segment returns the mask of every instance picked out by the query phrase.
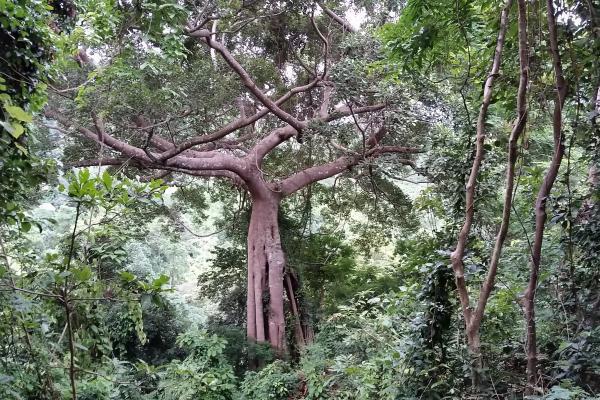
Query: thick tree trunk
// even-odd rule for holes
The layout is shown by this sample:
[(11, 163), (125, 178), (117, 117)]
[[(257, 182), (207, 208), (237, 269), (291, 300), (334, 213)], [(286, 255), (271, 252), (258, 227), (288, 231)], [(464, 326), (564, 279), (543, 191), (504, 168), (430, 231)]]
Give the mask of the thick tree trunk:
[(279, 199), (275, 196), (264, 196), (254, 199), (252, 209), (248, 234), (248, 270), (247, 293), (247, 337), (258, 342), (264, 342), (268, 341), (279, 354), (285, 353), (285, 320), (283, 303), (284, 289), (283, 283), (285, 259), (281, 244), (278, 222)]

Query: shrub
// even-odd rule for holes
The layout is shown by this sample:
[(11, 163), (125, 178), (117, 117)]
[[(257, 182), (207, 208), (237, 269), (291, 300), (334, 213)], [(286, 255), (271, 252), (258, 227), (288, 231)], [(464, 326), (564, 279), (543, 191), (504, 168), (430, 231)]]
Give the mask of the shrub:
[(299, 390), (299, 378), (297, 374), (291, 370), (289, 364), (279, 360), (270, 364), (258, 372), (251, 371), (247, 373), (241, 386), (242, 396), (243, 400), (265, 399), (282, 400), (287, 400), (292, 398), (296, 398)]

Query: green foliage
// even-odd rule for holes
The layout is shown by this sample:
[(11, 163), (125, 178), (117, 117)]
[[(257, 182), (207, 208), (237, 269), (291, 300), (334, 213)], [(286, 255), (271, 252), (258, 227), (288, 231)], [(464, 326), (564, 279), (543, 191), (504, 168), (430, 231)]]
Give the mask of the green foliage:
[(104, 171), (100, 176), (92, 176), (90, 169), (83, 169), (75, 173), (68, 174), (61, 182), (58, 188), (59, 192), (64, 192), (78, 203), (88, 207), (101, 207), (108, 212), (112, 211), (117, 207), (132, 207), (136, 202), (141, 203), (152, 204), (153, 201), (160, 200), (166, 188), (163, 184), (163, 180), (154, 180), (146, 184), (136, 184), (127, 178), (117, 182), (108, 171)]
[(227, 341), (227, 345), (224, 351), (224, 356), (227, 358), (228, 362), (233, 368), (237, 377), (243, 378), (245, 373), (251, 369), (253, 364), (265, 365), (272, 362), (275, 358), (275, 353), (269, 344), (265, 343), (259, 343), (247, 340), (246, 334), (245, 330), (233, 325), (221, 325), (222, 321), (209, 319), (208, 332), (222, 338)]
[[(3, 332), (8, 328), (5, 323), (14, 323), (16, 331), (25, 335), (25, 343), (16, 347), (0, 371), (10, 378), (18, 371), (23, 375), (17, 380), (27, 385), (14, 387), (14, 392), (24, 396), (30, 392), (43, 394), (43, 398), (53, 398), (54, 393), (62, 392), (66, 395), (72, 392), (67, 373), (70, 368), (83, 368), (87, 365), (102, 364), (113, 351), (109, 327), (103, 319), (109, 305), (123, 303), (133, 328), (144, 342), (140, 297), (160, 295), (167, 280), (163, 277), (150, 282), (128, 279), (121, 282), (102, 278), (99, 266), (102, 258), (88, 252), (96, 236), (105, 233), (101, 224), (93, 224), (88, 217), (100, 208), (107, 215), (113, 214), (111, 221), (135, 212), (138, 205), (158, 200), (164, 188), (158, 181), (140, 185), (127, 179), (119, 180), (107, 173), (92, 175), (87, 169), (66, 175), (60, 189), (68, 195), (64, 198), (74, 204), (73, 226), (55, 250), (49, 246), (40, 254), (24, 252), (28, 245), (27, 237), (3, 229), (1, 239), (8, 247), (2, 246), (6, 263), (0, 282), (2, 301)], [(107, 397), (110, 388), (104, 381), (82, 380), (81, 398), (95, 398), (103, 393)], [(51, 361), (60, 365), (58, 372), (53, 372), (50, 366)], [(24, 369), (20, 367), (22, 359), (27, 359), (30, 366)], [(78, 365), (70, 364), (69, 353)], [(88, 228), (82, 228), (84, 219), (88, 221)], [(7, 344), (3, 340), (2, 349)]]
[[(485, 380), (476, 394), (470, 384), (470, 363), (449, 261), (465, 211), (464, 187), (473, 159), (474, 125), (496, 38), (501, 1), (326, 1), (335, 12), (367, 10), (363, 25), (376, 28), (380, 38), (344, 32), (314, 3), (293, 1), (55, 0), (0, 0), (0, 399), (56, 399), (73, 397), (72, 376), (78, 399), (182, 400), (285, 399), (442, 399), (523, 397), (525, 360), (521, 297), (527, 280), (536, 191), (541, 187), (553, 144), (548, 111), (555, 91), (543, 3), (528, 2), (530, 50), (529, 123), (519, 146), (517, 190), (496, 284), (486, 309), (481, 333)], [(75, 170), (59, 176), (59, 190), (54, 189), (52, 160), (37, 160), (36, 151), (65, 161), (97, 156), (97, 146), (63, 134), (41, 138), (31, 123), (44, 104), (47, 78), (52, 75), (53, 104), (74, 122), (90, 125), (90, 111), (105, 120), (109, 134), (143, 147), (145, 138), (135, 124), (142, 117), (154, 125), (153, 133), (175, 143), (212, 132), (241, 114), (234, 99), (249, 100), (238, 78), (223, 61), (184, 33), (188, 22), (216, 18), (217, 36), (245, 67), (259, 88), (275, 99), (293, 85), (305, 85), (324, 64), (323, 48), (309, 17), (328, 38), (328, 77), (299, 100), (297, 94), (279, 107), (303, 120), (316, 113), (324, 85), (336, 85), (331, 107), (387, 103), (386, 111), (368, 122), (365, 130), (384, 120), (390, 131), (386, 144), (421, 146), (416, 166), (391, 154), (374, 163), (369, 159), (332, 179), (314, 185), (282, 203), (279, 219), (287, 269), (309, 344), (305, 347), (288, 338), (289, 354), (279, 360), (267, 343), (249, 343), (244, 332), (246, 291), (246, 239), (250, 206), (247, 196), (223, 183), (201, 184), (173, 173), (168, 179), (178, 188), (167, 191), (162, 180), (139, 184), (131, 165), (105, 170)], [(561, 55), (571, 93), (563, 109), (568, 158), (549, 201), (540, 281), (535, 294), (540, 370), (540, 399), (585, 399), (599, 392), (598, 263), (600, 256), (600, 209), (593, 167), (600, 157), (597, 110), (592, 102), (598, 85), (598, 10), (592, 2), (557, 3)], [(507, 138), (513, 126), (518, 72), (514, 4), (502, 63), (485, 126), (485, 156), (477, 182), (475, 217), (464, 260), (466, 282), (472, 297), (477, 299), (501, 218)], [(264, 177), (275, 180), (360, 146), (361, 138), (351, 117), (328, 124), (316, 123), (269, 155), (261, 169)], [(220, 142), (254, 133), (230, 150), (240, 153), (281, 122), (272, 115)], [(186, 221), (198, 226), (216, 214), (218, 234), (214, 242), (194, 236)], [(198, 307), (197, 294), (214, 312)], [(197, 279), (198, 294), (184, 286)], [(83, 62), (84, 49), (94, 56), (92, 62)], [(287, 321), (296, 321), (286, 301)], [(198, 254), (211, 251), (213, 257), (207, 262)], [(41, 198), (45, 214), (32, 205)], [(191, 320), (208, 321), (200, 330)], [(100, 156), (114, 157), (104, 146)]]
[[(474, 55), (486, 48), (493, 48), (489, 44), (494, 39), (493, 30), (496, 26), (496, 22), (488, 23), (499, 14), (497, 2), (487, 1), (475, 3), (468, 1), (444, 1), (432, 2), (425, 0), (408, 1), (397, 23), (386, 25), (381, 33), (392, 56), (405, 71), (417, 73), (423, 70), (434, 70), (440, 67), (456, 76), (471, 73), (468, 69), (489, 58)], [(468, 67), (466, 71), (462, 68), (466, 63)]]
[(299, 377), (291, 368), (288, 364), (278, 360), (270, 364), (258, 372), (251, 371), (247, 373), (241, 385), (242, 391), (242, 395), (241, 399), (264, 399), (285, 400), (296, 397), (299, 387)]
[(200, 298), (207, 298), (218, 304), (222, 314), (219, 318), (224, 325), (240, 326), (244, 324), (245, 316), (246, 286), (245, 288), (246, 276), (245, 268), (246, 264), (246, 254), (245, 249), (237, 247), (218, 247), (212, 250), (213, 258), (211, 268), (206, 271), (199, 274), (198, 279), (199, 294)]
[(584, 399), (590, 399), (597, 398), (597, 396), (593, 397), (590, 397), (589, 394), (580, 388), (573, 385), (571, 382), (566, 381), (560, 385), (554, 386), (551, 388), (548, 394), (542, 397), (543, 399), (548, 400), (560, 400), (567, 399), (571, 400)]
[[(371, 293), (363, 293), (352, 300), (352, 305), (340, 307), (340, 312), (331, 317), (317, 337), (316, 344), (310, 347), (302, 361), (302, 370), (307, 382), (307, 399), (388, 399), (417, 397), (421, 395), (435, 398), (442, 393), (459, 393), (461, 381), (453, 381), (451, 377), (459, 371), (453, 370), (459, 365), (450, 351), (427, 351), (430, 338), (422, 335), (422, 329), (427, 326), (425, 310), (408, 315), (402, 315), (412, 300), (409, 292), (400, 292), (393, 295), (372, 297)], [(450, 336), (446, 329), (446, 343)], [(438, 357), (432, 357), (436, 352)]]
[(170, 400), (190, 400), (200, 398), (210, 400), (227, 400), (232, 398), (236, 385), (233, 370), (227, 363), (223, 353), (227, 343), (222, 339), (214, 335), (210, 335), (203, 331), (192, 330), (180, 335), (177, 340), (178, 345), (189, 351), (190, 355), (183, 360), (176, 360), (165, 366), (165, 370), (161, 375), (161, 380), (158, 387), (157, 394), (159, 399)]
[[(26, 197), (45, 180), (52, 170), (53, 163), (32, 157), (29, 150), (30, 137), (28, 124), (32, 122), (32, 113), (38, 111), (43, 107), (46, 97), (46, 86), (44, 82), (47, 78), (49, 66), (54, 50), (53, 43), (56, 33), (50, 27), (61, 15), (64, 9), (54, 9), (48, 2), (39, 0), (28, 1), (2, 0), (0, 4), (0, 88), (0, 159), (0, 223), (22, 224), (26, 231), (32, 222), (24, 213), (21, 204)], [(68, 6), (69, 1), (55, 1), (56, 5)]]

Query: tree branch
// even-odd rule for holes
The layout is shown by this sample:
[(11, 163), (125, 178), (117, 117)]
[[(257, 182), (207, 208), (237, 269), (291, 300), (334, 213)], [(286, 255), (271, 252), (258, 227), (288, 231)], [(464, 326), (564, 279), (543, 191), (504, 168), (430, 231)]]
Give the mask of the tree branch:
[(208, 45), (209, 47), (218, 51), (233, 71), (237, 73), (245, 87), (266, 107), (274, 114), (282, 120), (297, 130), (301, 130), (302, 126), (297, 119), (283, 110), (272, 100), (261, 91), (248, 73), (223, 44), (213, 39), (212, 34), (208, 29), (201, 29), (196, 31), (191, 32), (190, 36), (198, 38)]
[(73, 167), (106, 166), (120, 166), (127, 162), (131, 162), (130, 166), (141, 169), (155, 169), (160, 170), (160, 172), (143, 180), (159, 179), (164, 177), (173, 172), (178, 172), (192, 176), (203, 177), (224, 177), (230, 179), (236, 186), (245, 187), (245, 181), (237, 174), (228, 170), (186, 170), (162, 165), (142, 164), (134, 160), (130, 160), (123, 158), (106, 158), (100, 159), (87, 159), (71, 163), (69, 166)]
[(227, 178), (232, 181), (234, 185), (242, 188), (246, 188), (246, 182), (237, 174), (231, 171), (225, 170), (206, 170), (202, 171), (198, 170), (199, 171), (178, 171), (186, 174), (194, 176), (207, 178), (208, 177), (222, 177)]
[(352, 33), (356, 33), (358, 29), (356, 29), (350, 25), (348, 21), (339, 16), (334, 12), (330, 9), (324, 5), (322, 1), (317, 1), (317, 3), (327, 15), (331, 18), (342, 27), (342, 29), (348, 32)]
[[(404, 154), (411, 154), (420, 153), (422, 150), (413, 147), (391, 146), (375, 146), (368, 150), (365, 154), (357, 153), (340, 157), (333, 161), (328, 163), (312, 167), (306, 169), (295, 173), (282, 180), (277, 184), (283, 196), (289, 195), (304, 187), (313, 183), (336, 175), (368, 158), (375, 158), (385, 154), (397, 153)], [(406, 165), (414, 165), (413, 161), (401, 158), (400, 162)], [(385, 132), (385, 128), (381, 128), (377, 132)]]
[(322, 122), (329, 122), (353, 115), (368, 113), (382, 110), (387, 106), (384, 104), (376, 104), (374, 105), (353, 108), (350, 111), (350, 107), (346, 106), (338, 107), (331, 113), (322, 118)]
[[(152, 162), (145, 152), (141, 149), (121, 141), (105, 133), (100, 131), (96, 133), (89, 129), (81, 126), (75, 126), (75, 129), (85, 137), (93, 141), (102, 145), (103, 144), (125, 155), (143, 162)], [(66, 128), (69, 128), (72, 124), (67, 118), (57, 111), (50, 108), (45, 108), (44, 113), (46, 118), (54, 119)]]
[[(239, 158), (229, 154), (214, 152), (209, 152), (202, 154), (206, 157), (197, 158), (177, 156), (163, 162), (155, 155), (156, 161), (150, 159), (144, 150), (121, 141), (104, 132), (95, 133), (85, 127), (77, 126), (76, 130), (82, 134), (87, 138), (98, 143), (103, 144), (149, 168), (164, 169), (175, 169), (188, 171), (211, 170), (227, 170), (236, 173), (241, 177), (247, 170), (245, 163)], [(55, 110), (50, 109), (46, 109), (43, 114), (48, 118), (56, 119), (63, 126), (68, 127), (72, 124), (61, 114)]]
[[(324, 63), (323, 73), (321, 74), (321, 78), (324, 79), (327, 77), (328, 71), (329, 46), (329, 41), (322, 33), (319, 29), (314, 18), (314, 14), (310, 16), (311, 23), (317, 34), (323, 43), (323, 65)], [(317, 67), (315, 65), (315, 70)]]
[(87, 159), (71, 162), (64, 165), (67, 167), (73, 167), (77, 168), (99, 166), (119, 166), (127, 162), (127, 158), (96, 158), (94, 159)]
[[(214, 142), (237, 130), (245, 127), (257, 121), (269, 113), (270, 109), (265, 107), (250, 117), (238, 119), (209, 134), (195, 137), (186, 141), (167, 151), (160, 155), (159, 160), (166, 160), (179, 154), (186, 150), (198, 145)], [(275, 102), (278, 107), (288, 101), (293, 95), (312, 89), (320, 80), (320, 78), (316, 78), (305, 85), (293, 88)]]
[[(247, 157), (251, 162), (260, 167), (265, 156), (272, 150), (280, 144), (296, 135), (297, 131), (292, 127), (288, 125), (274, 130), (255, 145), (252, 149)], [(306, 121), (301, 123), (306, 127)]]
[[(273, 149), (282, 143), (291, 138), (296, 134), (296, 130), (288, 126), (286, 127), (278, 128), (265, 137), (253, 148), (248, 156), (254, 163), (260, 166), (264, 157)], [(381, 110), (385, 108), (384, 103), (375, 105), (360, 107), (350, 110), (350, 107), (339, 107), (334, 113), (328, 114), (324, 117), (315, 118), (309, 121), (300, 121), (304, 128), (311, 122), (321, 121), (324, 122), (329, 122), (352, 115), (352, 113), (357, 114), (367, 113)], [(368, 143), (373, 147), (379, 140), (373, 143)], [(383, 133), (385, 131), (379, 131), (379, 133)]]
[[(528, 115), (527, 106), (527, 88), (529, 80), (529, 48), (527, 34), (527, 28), (526, 11), (519, 7), (519, 27), (518, 31), (519, 41), (520, 79), (517, 95), (517, 119), (509, 137), (506, 173), (506, 185), (504, 199), (502, 221), (496, 239), (488, 271), (481, 289), (478, 301), (473, 316), (472, 325), (479, 327), (481, 323), (486, 305), (494, 285), (495, 279), (502, 250), (507, 234), (510, 220), (514, 188), (515, 170), (518, 155), (517, 142), (525, 128)], [(501, 17), (501, 25), (505, 27), (510, 0)]]
[(552, 55), (553, 66), (555, 77), (555, 94), (553, 118), (554, 153), (537, 196), (535, 206), (535, 228), (530, 267), (530, 275), (528, 285), (524, 293), (525, 303), (525, 318), (527, 334), (526, 346), (527, 360), (527, 383), (526, 394), (533, 394), (537, 385), (537, 347), (535, 313), (535, 297), (541, 260), (542, 247), (547, 216), (546, 209), (546, 203), (558, 174), (565, 151), (565, 145), (563, 139), (562, 122), (562, 111), (568, 90), (567, 83), (564, 76), (558, 45), (558, 34), (553, 0), (547, 0), (547, 17), (550, 51)]
[[(140, 115), (133, 118), (137, 128), (143, 130), (146, 134), (150, 135), (150, 141), (155, 148), (163, 152), (157, 159), (161, 159), (163, 154), (176, 148), (175, 144), (160, 136), (150, 132), (150, 129), (159, 124), (150, 125), (146, 118)], [(201, 151), (189, 149), (180, 153), (182, 156), (196, 158), (205, 158), (212, 157), (220, 153), (212, 151), (212, 149), (206, 149)]]

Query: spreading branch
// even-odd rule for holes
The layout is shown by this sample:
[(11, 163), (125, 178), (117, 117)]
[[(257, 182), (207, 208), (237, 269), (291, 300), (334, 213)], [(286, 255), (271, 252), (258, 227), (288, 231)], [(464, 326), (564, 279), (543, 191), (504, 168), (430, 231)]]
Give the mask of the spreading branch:
[[(181, 143), (169, 150), (164, 152), (159, 158), (159, 160), (165, 160), (173, 157), (195, 146), (214, 142), (236, 131), (252, 124), (262, 118), (270, 112), (269, 108), (265, 107), (258, 111), (252, 116), (238, 119), (209, 134), (195, 137)], [(316, 86), (320, 79), (316, 78), (307, 84), (293, 88), (275, 102), (276, 106), (281, 106), (296, 94), (307, 91)]]
[[(284, 196), (289, 195), (313, 183), (336, 175), (358, 164), (367, 158), (374, 158), (387, 153), (413, 154), (420, 153), (422, 150), (413, 147), (393, 146), (379, 146), (373, 145), (365, 154), (357, 152), (351, 155), (344, 155), (331, 162), (305, 169), (295, 173), (280, 181), (277, 186)], [(381, 136), (387, 131), (383, 126), (373, 135)]]
[(240, 78), (245, 87), (269, 110), (283, 121), (299, 131), (302, 127), (299, 121), (294, 117), (282, 109), (272, 100), (260, 90), (254, 81), (248, 73), (223, 44), (215, 40), (209, 30), (205, 29), (201, 29), (196, 31), (191, 32), (190, 36), (198, 38), (205, 43), (212, 49), (217, 51), (231, 68)]
[[(349, 106), (336, 107), (331, 113), (327, 113), (333, 94), (334, 87), (325, 83), (327, 66), (322, 75), (316, 76), (307, 84), (293, 88), (277, 100), (272, 100), (262, 91), (244, 68), (231, 53), (208, 29), (198, 27), (188, 30), (188, 34), (204, 43), (211, 49), (218, 52), (248, 90), (264, 107), (252, 115), (241, 117), (208, 134), (197, 136), (179, 144), (173, 143), (155, 133), (154, 128), (168, 123), (169, 118), (152, 125), (141, 115), (134, 117), (135, 128), (146, 134), (145, 146), (135, 147), (118, 139), (107, 131), (99, 119), (94, 118), (95, 128), (91, 129), (81, 126), (73, 126), (75, 130), (87, 138), (120, 153), (122, 157), (107, 158), (81, 161), (76, 166), (93, 165), (121, 165), (126, 162), (135, 167), (185, 173), (195, 176), (216, 176), (230, 178), (237, 186), (256, 187), (255, 179), (264, 159), (274, 148), (298, 134), (312, 122), (328, 123), (351, 115), (355, 120), (359, 114), (378, 112), (384, 108), (384, 103), (353, 108)], [(411, 153), (417, 149), (398, 146), (380, 146), (385, 130), (381, 129), (374, 133), (363, 145), (363, 152), (343, 156), (334, 161), (293, 174), (282, 181), (290, 194), (297, 190), (296, 185), (301, 187), (317, 180), (319, 176), (330, 176), (360, 162), (366, 158), (373, 158), (385, 153)], [(310, 90), (323, 82), (323, 99), (316, 118), (308, 121), (301, 121), (279, 107), (296, 94)], [(237, 156), (225, 150), (238, 148), (241, 142), (255, 138), (256, 134), (231, 140), (224, 140), (225, 136), (254, 123), (268, 114), (272, 113), (285, 123), (283, 127), (276, 128), (261, 139), (250, 149), (242, 149), (246, 155)], [(46, 116), (58, 121), (64, 132), (68, 131), (72, 124), (56, 110), (46, 109)], [(325, 59), (327, 65), (328, 40), (320, 31), (314, 20), (311, 21), (324, 45)], [(274, 188), (273, 184), (263, 182), (268, 188)], [(368, 151), (364, 149), (366, 143)]]
[[(264, 157), (272, 150), (284, 142), (295, 136), (296, 130), (288, 126), (276, 129), (260, 141), (258, 143), (250, 153), (248, 157), (253, 160), (256, 164), (260, 166)], [(334, 112), (323, 117), (317, 117), (309, 122), (331, 122), (348, 116), (379, 111), (385, 108), (385, 104), (377, 104), (369, 106), (359, 107), (352, 110), (346, 106), (337, 108)], [(310, 123), (301, 120), (301, 124), (305, 127)], [(376, 142), (370, 144), (373, 145), (379, 142), (377, 139)], [(330, 101), (327, 97), (323, 100)], [(381, 133), (385, 131), (378, 131)]]
[[(151, 159), (144, 150), (124, 142), (103, 131), (99, 131), (95, 133), (91, 130), (82, 126), (75, 126), (76, 131), (92, 141), (105, 145), (127, 157), (143, 165), (151, 168), (164, 169), (176, 169), (188, 171), (207, 170), (225, 170), (233, 172), (239, 175), (243, 175), (246, 171), (245, 165), (238, 157), (225, 153), (214, 152), (206, 155), (206, 157), (192, 157), (176, 156), (162, 163), (157, 154), (153, 154), (155, 160)], [(70, 128), (71, 124), (69, 120), (56, 110), (47, 108), (44, 113), (47, 118), (51, 118), (57, 121), (66, 128)]]
[(316, 2), (319, 6), (328, 16), (342, 27), (342, 29), (350, 33), (356, 33), (357, 31), (350, 23), (338, 15), (326, 6), (320, 1)]

